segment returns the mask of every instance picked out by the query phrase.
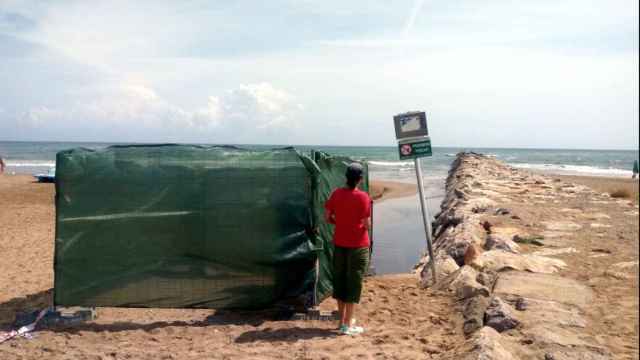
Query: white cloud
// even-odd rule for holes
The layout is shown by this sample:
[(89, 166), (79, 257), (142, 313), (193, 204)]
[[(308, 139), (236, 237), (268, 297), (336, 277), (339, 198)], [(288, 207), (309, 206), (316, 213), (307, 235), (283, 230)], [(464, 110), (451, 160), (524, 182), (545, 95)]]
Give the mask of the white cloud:
[(34, 107), (21, 114), (19, 123), (20, 127), (35, 128), (66, 126), (81, 132), (83, 128), (122, 128), (143, 129), (157, 133), (171, 134), (173, 132), (195, 135), (210, 134), (223, 134), (225, 142), (255, 136), (259, 136), (263, 133), (271, 134), (275, 131), (290, 130), (295, 127), (290, 122), (302, 107), (291, 94), (268, 83), (246, 84), (226, 92), (221, 96), (210, 96), (205, 105), (191, 109), (183, 108), (163, 98), (153, 89), (145, 85), (125, 83), (119, 86), (108, 86), (91, 90), (85, 89), (78, 91), (86, 95), (67, 108)]
[[(25, 0), (0, 0), (2, 10), (34, 21), (32, 26), (11, 27), (11, 37), (25, 42), (24, 58), (0, 58), (0, 106), (6, 110), (0, 117), (0, 131), (9, 139), (97, 140), (174, 141), (321, 144), (393, 145), (392, 114), (413, 108), (430, 111), (433, 139), (438, 145), (568, 147), (636, 147), (638, 107), (638, 1), (550, 0), (519, 2), (461, 0), (457, 2), (365, 0), (352, 2), (279, 0), (255, 3), (194, 1), (177, 3), (164, 1), (40, 2)], [(0, 35), (0, 49), (12, 46)], [(354, 141), (353, 128), (361, 135)], [(35, 42), (41, 51), (30, 50)]]
[(18, 125), (22, 127), (30, 128), (34, 128), (42, 126), (46, 124), (51, 120), (61, 115), (57, 110), (51, 109), (44, 106), (32, 108), (22, 114), (18, 120)]
[(260, 83), (258, 84), (252, 84), (242, 85), (237, 89), (229, 91), (223, 100), (223, 117), (235, 122), (239, 120), (249, 126), (254, 126), (259, 129), (276, 127), (289, 128), (295, 125), (293, 117), (297, 111), (302, 110), (302, 105), (295, 103), (292, 95), (282, 90), (274, 88), (270, 83)]
[(220, 123), (220, 122), (224, 115), (223, 105), (220, 98), (215, 96), (209, 96), (206, 106), (196, 111), (191, 117), (191, 122), (193, 126), (200, 127), (208, 127), (206, 126), (217, 127)]

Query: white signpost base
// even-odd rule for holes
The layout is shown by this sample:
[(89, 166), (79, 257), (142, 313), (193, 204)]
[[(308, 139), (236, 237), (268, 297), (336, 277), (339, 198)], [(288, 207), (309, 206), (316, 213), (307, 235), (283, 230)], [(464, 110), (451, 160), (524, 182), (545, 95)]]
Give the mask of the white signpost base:
[(421, 164), (420, 158), (415, 158), (414, 161), (416, 172), (421, 207), (424, 227), (426, 237), (427, 247), (433, 280), (434, 285), (437, 279), (436, 274), (435, 259), (433, 254), (432, 243), (432, 229), (428, 209), (425, 198)]

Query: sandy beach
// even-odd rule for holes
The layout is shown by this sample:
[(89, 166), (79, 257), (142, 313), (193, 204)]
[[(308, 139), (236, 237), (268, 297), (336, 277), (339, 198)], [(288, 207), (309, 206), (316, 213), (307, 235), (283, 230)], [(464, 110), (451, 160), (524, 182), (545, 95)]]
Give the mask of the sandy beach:
[(567, 181), (587, 186), (596, 191), (603, 193), (608, 193), (613, 196), (617, 192), (619, 198), (633, 200), (638, 204), (639, 188), (639, 179), (621, 178), (598, 177), (588, 176), (577, 176), (553, 175), (553, 177)]
[[(640, 135), (639, 108), (640, 88), (639, 45), (640, 1), (427, 2), (423, 0), (362, 2), (344, 1), (76, 1), (0, 0), (0, 360), (243, 359), (640, 360), (640, 179)], [(344, 190), (356, 186), (369, 196)]]
[[(421, 359), (456, 358), (465, 351), (465, 337), (462, 330), (463, 318), (456, 300), (446, 293), (420, 287), (417, 274), (400, 274), (367, 278), (359, 317), (367, 332), (361, 337), (339, 336), (332, 321), (276, 321), (269, 312), (218, 312), (211, 310), (179, 310), (98, 308), (98, 317), (95, 321), (70, 328), (43, 329), (36, 332), (33, 339), (15, 339), (0, 345), (0, 359), (233, 359), (237, 358), (270, 359), (276, 358), (295, 359)], [(33, 182), (31, 177), (0, 175), (0, 258), (0, 331), (10, 330), (17, 312), (41, 309), (50, 304), (53, 284), (54, 190), (53, 184), (40, 184)], [(621, 296), (630, 312), (611, 312), (599, 305), (602, 316), (594, 328), (602, 333), (602, 341), (615, 344), (622, 353), (632, 349), (625, 338), (637, 331), (637, 319), (625, 325), (615, 322), (611, 316), (633, 316), (633, 287), (626, 287), (621, 283), (613, 287), (603, 285), (615, 280), (597, 277), (594, 281), (599, 296), (612, 300)], [(637, 216), (616, 220), (614, 228), (599, 230), (625, 240), (612, 250), (615, 257), (628, 260), (637, 255)], [(415, 185), (390, 182), (372, 182), (372, 192), (377, 201), (415, 194)], [(603, 187), (598, 190), (630, 185), (625, 179), (601, 178), (596, 180), (578, 177), (570, 180)], [(588, 271), (593, 262), (614, 261), (602, 258), (585, 261), (576, 256), (580, 266), (574, 270), (575, 276), (589, 278)], [(617, 209), (608, 205), (589, 204), (599, 213), (610, 214)], [(326, 301), (320, 308), (333, 309), (333, 301)], [(528, 210), (522, 208), (518, 214), (525, 218)], [(600, 241), (595, 236), (589, 243)]]
[(417, 188), (415, 184), (404, 183), (391, 181), (371, 181), (371, 196), (374, 201), (379, 202), (390, 199), (404, 197), (412, 195), (417, 192)]
[[(332, 321), (274, 321), (269, 313), (216, 312), (207, 310), (176, 310), (99, 308), (97, 321), (67, 329), (37, 330), (34, 340), (15, 339), (0, 345), (0, 359), (203, 359), (234, 359), (241, 358), (264, 359), (282, 358), (303, 359), (348, 359), (359, 358), (404, 359), (433, 358), (445, 353), (463, 340), (460, 323), (462, 319), (453, 311), (454, 303), (448, 296), (420, 289), (415, 274), (372, 277), (367, 279), (359, 318), (368, 332), (359, 338), (339, 336)], [(51, 302), (53, 279), (54, 185), (34, 183), (31, 177), (0, 175), (0, 259), (0, 331), (9, 331), (17, 312), (42, 309)], [(372, 184), (372, 188), (384, 194), (377, 201), (416, 191), (414, 186), (386, 182)], [(333, 309), (333, 301), (329, 300), (322, 304), (322, 308)]]

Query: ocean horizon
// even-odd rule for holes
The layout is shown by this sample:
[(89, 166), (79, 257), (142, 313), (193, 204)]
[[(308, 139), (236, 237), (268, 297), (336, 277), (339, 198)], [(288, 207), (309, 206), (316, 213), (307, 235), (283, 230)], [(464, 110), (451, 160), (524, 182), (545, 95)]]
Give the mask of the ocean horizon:
[[(515, 167), (536, 171), (560, 174), (623, 177), (631, 177), (633, 162), (638, 160), (638, 150), (569, 149), (457, 147), (433, 146), (433, 156), (422, 159), (425, 172), (425, 179), (444, 178), (456, 154), (463, 151), (473, 151), (497, 158)], [(223, 144), (251, 149), (262, 150), (277, 148), (292, 147), (304, 152), (313, 149), (323, 151), (333, 155), (348, 156), (356, 160), (369, 162), (373, 179), (408, 181), (415, 181), (413, 173), (413, 161), (399, 161), (397, 146), (357, 146), (311, 145), (247, 144)], [(0, 154), (4, 159), (7, 166), (6, 171), (10, 174), (29, 174), (45, 172), (50, 168), (55, 166), (55, 156), (57, 152), (78, 147), (98, 149), (114, 145), (143, 145), (164, 143), (127, 142), (29, 141), (0, 141)], [(195, 145), (213, 146), (217, 144), (189, 143)]]

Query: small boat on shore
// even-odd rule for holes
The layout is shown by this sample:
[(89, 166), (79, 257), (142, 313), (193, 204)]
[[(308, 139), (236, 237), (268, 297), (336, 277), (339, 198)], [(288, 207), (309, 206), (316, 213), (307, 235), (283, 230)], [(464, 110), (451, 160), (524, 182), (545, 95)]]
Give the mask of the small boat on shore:
[(40, 183), (55, 183), (56, 171), (55, 166), (54, 168), (50, 168), (46, 174), (35, 174), (33, 175), (37, 180)]

